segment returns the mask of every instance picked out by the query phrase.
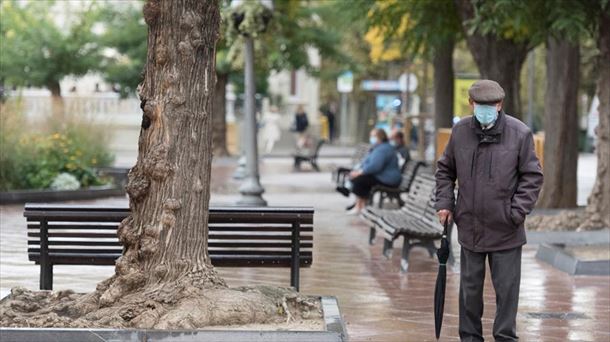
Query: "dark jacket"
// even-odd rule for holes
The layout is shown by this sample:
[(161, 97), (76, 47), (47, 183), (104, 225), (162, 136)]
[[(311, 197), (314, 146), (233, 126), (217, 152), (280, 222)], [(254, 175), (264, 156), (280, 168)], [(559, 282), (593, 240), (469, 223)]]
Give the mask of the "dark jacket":
[(401, 181), (401, 176), (400, 169), (398, 165), (398, 159), (394, 147), (385, 142), (374, 146), (362, 162), (362, 171), (364, 175), (372, 175), (380, 182), (389, 186), (398, 186)]
[(295, 124), (294, 122), (295, 131), (300, 133), (305, 132), (309, 125), (307, 115), (306, 113), (296, 113), (295, 116)]
[[(535, 154), (532, 134), (528, 127), (520, 121), (501, 112), (494, 126), (487, 131), (483, 131), (479, 123), (472, 117), (464, 118), (453, 127), (451, 137), (444, 153), (438, 161), (436, 175), (436, 210), (447, 209), (454, 213), (454, 219), (458, 227), (458, 240), (463, 247), (475, 252), (483, 252), (503, 250), (517, 247), (526, 243), (524, 224), (525, 217), (534, 208), (543, 180), (543, 176), (539, 161)], [(459, 185), (457, 203), (454, 208), (454, 188), (456, 179)]]

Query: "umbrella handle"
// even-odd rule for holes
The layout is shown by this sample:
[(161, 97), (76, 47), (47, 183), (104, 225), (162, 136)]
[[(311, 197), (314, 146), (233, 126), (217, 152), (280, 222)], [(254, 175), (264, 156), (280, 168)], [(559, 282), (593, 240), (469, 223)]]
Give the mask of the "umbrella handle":
[(444, 224), (443, 237), (447, 237), (448, 231), (448, 226), (449, 218), (446, 218), (444, 222)]

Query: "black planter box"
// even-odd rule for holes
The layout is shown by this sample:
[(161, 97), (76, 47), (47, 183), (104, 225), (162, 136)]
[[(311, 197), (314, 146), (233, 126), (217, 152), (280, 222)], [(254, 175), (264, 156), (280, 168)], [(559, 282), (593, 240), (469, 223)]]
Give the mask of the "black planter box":
[(125, 329), (80, 329), (46, 328), (0, 328), (0, 342), (19, 342), (23, 341), (34, 342), (50, 342), (55, 341), (70, 342), (109, 341), (131, 341), (135, 342), (170, 341), (196, 342), (203, 341), (210, 342), (214, 341), (249, 342), (343, 342), (348, 340), (344, 324), (340, 314), (338, 303), (336, 297), (321, 297), (325, 327), (325, 331), (251, 331), (229, 330), (147, 330)]

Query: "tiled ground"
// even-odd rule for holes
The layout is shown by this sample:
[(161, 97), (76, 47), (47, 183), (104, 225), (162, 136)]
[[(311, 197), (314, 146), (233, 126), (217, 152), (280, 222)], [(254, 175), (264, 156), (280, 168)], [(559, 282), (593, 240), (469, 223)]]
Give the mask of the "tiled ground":
[[(386, 260), (381, 254), (381, 242), (368, 246), (368, 228), (359, 219), (346, 217), (342, 209), (349, 202), (332, 191), (329, 172), (317, 173), (290, 173), (290, 162), (285, 159), (269, 159), (262, 166), (262, 183), (268, 188), (265, 197), (271, 205), (312, 205), (316, 208), (315, 225), (315, 246), (313, 267), (302, 271), (301, 286), (304, 293), (337, 296), (346, 321), (351, 341), (434, 341), (433, 295), (437, 264), (425, 251), (416, 248), (412, 253), (410, 271), (406, 274), (399, 273), (399, 248), (395, 250), (392, 260)], [(529, 246), (524, 249), (522, 282), (518, 323), (518, 331), (522, 341), (610, 341), (610, 277), (569, 276), (534, 259), (535, 246)], [(21, 216), (22, 206), (1, 206), (0, 210), (1, 218), (0, 241), (0, 287), (4, 290), (18, 285), (37, 288), (38, 268), (27, 262), (24, 220)], [(91, 267), (55, 266), (55, 289), (72, 288), (81, 291), (92, 291), (96, 282), (112, 274), (112, 267)], [(219, 270), (231, 285), (270, 283), (280, 285), (288, 285), (288, 270), (242, 269), (225, 269)], [(448, 273), (447, 296), (442, 341), (457, 340), (457, 298), (459, 275), (451, 268)], [(217, 163), (214, 169), (212, 202), (218, 204), (231, 204), (238, 198), (234, 194), (237, 184), (230, 180), (232, 163)], [(495, 309), (493, 288), (488, 280), (485, 295), (484, 329), (487, 339), (492, 340), (490, 333)], [(98, 204), (127, 202), (123, 197), (96, 201)], [(330, 170), (333, 163), (323, 160), (323, 170)]]

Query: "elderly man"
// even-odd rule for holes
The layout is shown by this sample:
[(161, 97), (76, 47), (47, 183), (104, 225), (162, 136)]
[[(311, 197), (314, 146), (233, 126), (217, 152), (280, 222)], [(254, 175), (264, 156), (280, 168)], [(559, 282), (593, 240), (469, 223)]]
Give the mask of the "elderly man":
[[(526, 243), (524, 220), (535, 205), (543, 180), (540, 164), (535, 154), (532, 134), (526, 125), (501, 111), (504, 91), (498, 83), (490, 80), (481, 80), (474, 83), (469, 90), (469, 99), (474, 115), (461, 120), (453, 127), (451, 137), (444, 153), (439, 160), (436, 175), (436, 207), (440, 221), (454, 220), (458, 228), (458, 239), (461, 246), (459, 310), (459, 333), (462, 341), (483, 341), (481, 319), (483, 312), (483, 293), (486, 258), (489, 263), (492, 281), (496, 294), (496, 313), (493, 329), (493, 335), (496, 341), (516, 341), (516, 318), (520, 283), (522, 246)], [(454, 190), (456, 180), (460, 186), (455, 206)]]

